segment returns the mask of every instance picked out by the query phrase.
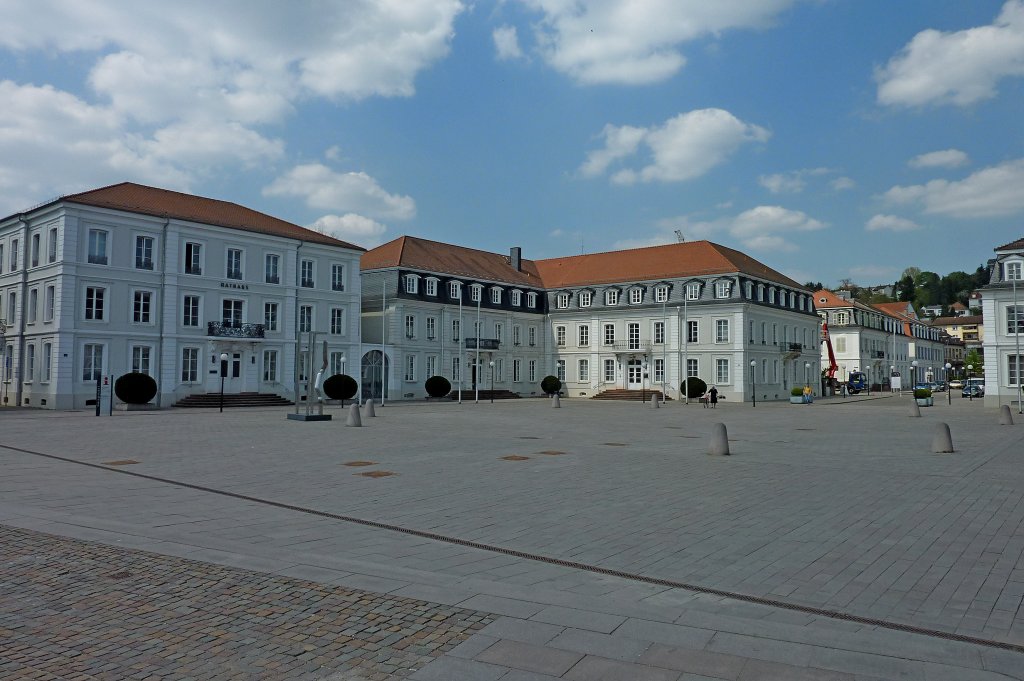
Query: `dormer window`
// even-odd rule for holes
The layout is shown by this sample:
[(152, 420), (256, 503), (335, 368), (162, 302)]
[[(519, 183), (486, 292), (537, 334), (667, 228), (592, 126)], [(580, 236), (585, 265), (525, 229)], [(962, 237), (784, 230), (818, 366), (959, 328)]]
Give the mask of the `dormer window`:
[(592, 302), (592, 293), (588, 291), (583, 291), (578, 294), (578, 304), (580, 308), (587, 308), (591, 306)]
[(771, 288), (770, 290), (769, 288), (769, 301), (767, 301), (771, 304), (775, 304), (776, 302), (776, 290), (775, 288)]
[(753, 286), (752, 282), (747, 281), (745, 285), (745, 297), (749, 300), (753, 298)]
[(510, 299), (511, 305), (516, 307), (521, 306), (522, 292), (518, 290), (513, 290), (510, 294)]
[(428, 277), (425, 282), (426, 295), (434, 297), (437, 296), (437, 289), (438, 279), (433, 277)]
[(419, 276), (410, 274), (404, 276), (404, 289), (407, 294), (416, 294), (418, 291), (418, 282)]
[(844, 311), (840, 311), (835, 313), (835, 323), (838, 325), (847, 325), (849, 321), (848, 313)]
[(630, 304), (638, 304), (642, 303), (643, 297), (643, 289), (639, 288), (634, 288), (630, 290)]
[(613, 306), (618, 305), (619, 301), (619, 293), (620, 293), (618, 289), (608, 289), (605, 294), (605, 304), (609, 306)]
[(479, 284), (473, 284), (470, 286), (471, 296), (471, 302), (480, 302), (482, 297), (482, 292), (483, 286)]
[(528, 292), (526, 298), (527, 296), (527, 308), (535, 308), (537, 301), (537, 294), (534, 292)]
[(569, 306), (570, 298), (570, 294), (565, 292), (557, 294), (556, 299), (556, 308), (561, 309), (567, 309)]
[(694, 282), (687, 284), (686, 289), (686, 300), (698, 300), (700, 297), (700, 283)]
[(660, 303), (667, 302), (668, 298), (669, 287), (664, 285), (660, 285), (655, 288), (655, 302)]
[(449, 297), (454, 300), (460, 300), (461, 298), (462, 283), (455, 281), (450, 281), (448, 285)]
[(493, 304), (500, 305), (502, 297), (502, 289), (499, 287), (491, 287), (491, 303)]
[(1015, 280), (1019, 281), (1024, 279), (1024, 266), (1022, 266), (1022, 262), (1018, 260), (1006, 262), (1004, 266), (1005, 278), (1006, 281)]
[(730, 297), (731, 285), (731, 281), (720, 281), (716, 282), (715, 291), (715, 297), (721, 299)]

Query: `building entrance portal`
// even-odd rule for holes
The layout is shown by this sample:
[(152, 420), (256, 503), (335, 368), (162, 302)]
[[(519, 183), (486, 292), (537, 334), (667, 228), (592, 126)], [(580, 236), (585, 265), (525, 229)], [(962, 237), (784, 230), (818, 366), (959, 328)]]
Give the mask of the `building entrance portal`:
[(627, 389), (642, 389), (642, 360), (634, 359), (627, 362)]
[(361, 364), (361, 390), (363, 399), (372, 399), (378, 401), (389, 396), (388, 390), (389, 364), (388, 358), (379, 350), (374, 350), (364, 354)]

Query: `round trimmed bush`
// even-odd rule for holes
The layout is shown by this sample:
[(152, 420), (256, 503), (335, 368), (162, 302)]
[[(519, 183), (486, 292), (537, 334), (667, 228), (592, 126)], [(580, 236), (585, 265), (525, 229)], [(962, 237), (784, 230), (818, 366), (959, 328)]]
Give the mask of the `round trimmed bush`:
[(548, 375), (542, 379), (540, 386), (543, 392), (548, 395), (552, 395), (559, 392), (562, 386), (562, 382), (556, 376)]
[(427, 393), (430, 397), (437, 398), (443, 397), (449, 394), (451, 390), (451, 384), (448, 379), (442, 376), (430, 376), (425, 382), (424, 386)]
[(791, 388), (791, 396), (796, 397), (802, 397), (803, 393), (803, 388), (799, 387), (795, 387)]
[(337, 374), (331, 376), (324, 381), (322, 388), (323, 393), (330, 399), (343, 400), (354, 398), (358, 389), (358, 385), (355, 379), (347, 375), (341, 374)]
[(691, 398), (697, 398), (704, 394), (707, 390), (707, 384), (702, 380), (697, 377), (691, 377), (693, 376), (687, 378), (686, 383), (681, 386), (681, 390), (685, 390), (686, 397)]
[(114, 391), (119, 400), (128, 404), (148, 404), (158, 392), (156, 380), (146, 374), (135, 372), (129, 372), (117, 378), (114, 384)]
[(924, 399), (932, 397), (932, 390), (925, 388), (920, 388), (918, 389), (914, 389), (913, 393), (915, 399)]

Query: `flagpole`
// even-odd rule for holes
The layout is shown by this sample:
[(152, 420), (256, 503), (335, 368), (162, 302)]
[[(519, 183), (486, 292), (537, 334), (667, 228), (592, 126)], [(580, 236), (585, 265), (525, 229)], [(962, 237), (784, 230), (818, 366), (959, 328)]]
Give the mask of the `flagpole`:
[(386, 340), (386, 286), (387, 276), (385, 273), (382, 284), (382, 319), (381, 368), (381, 406), (384, 406), (385, 384), (387, 379)]
[(480, 313), (483, 289), (480, 286), (477, 290), (477, 313), (475, 333), (475, 342), (476, 348), (474, 374), (475, 403), (479, 404), (479, 385), (480, 379), (479, 344), (481, 328), (480, 327)]
[(459, 384), (459, 396), (458, 401), (460, 405), (462, 404), (463, 382), (464, 356), (464, 348), (465, 344), (462, 335), (464, 333), (463, 318), (463, 302), (462, 287), (460, 283), (458, 286), (459, 294)]

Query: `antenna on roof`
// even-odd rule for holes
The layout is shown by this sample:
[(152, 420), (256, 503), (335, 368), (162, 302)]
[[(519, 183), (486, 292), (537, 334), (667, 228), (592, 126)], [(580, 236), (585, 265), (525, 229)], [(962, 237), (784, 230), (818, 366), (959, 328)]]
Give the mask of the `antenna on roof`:
[(680, 229), (675, 229), (674, 232), (676, 236), (677, 240), (678, 243), (682, 243), (685, 242), (685, 237)]

